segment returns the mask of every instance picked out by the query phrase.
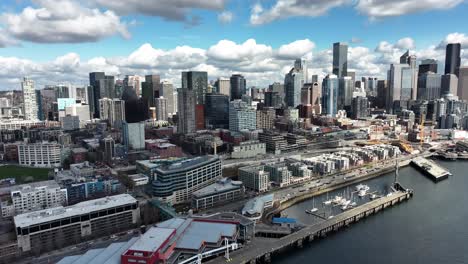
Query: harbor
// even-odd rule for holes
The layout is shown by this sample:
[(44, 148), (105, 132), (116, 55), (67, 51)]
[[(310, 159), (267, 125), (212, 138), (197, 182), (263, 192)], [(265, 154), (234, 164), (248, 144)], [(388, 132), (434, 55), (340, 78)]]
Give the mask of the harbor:
[(433, 181), (438, 182), (448, 178), (451, 174), (450, 172), (433, 161), (427, 159), (422, 157), (415, 157), (417, 158), (413, 158), (411, 164), (413, 164), (417, 169), (421, 171), (427, 176), (433, 180)]
[[(245, 245), (243, 249), (231, 253), (230, 258), (230, 263), (258, 263), (265, 262), (267, 263), (271, 261), (272, 256), (290, 248), (298, 247), (302, 248), (305, 244), (321, 238), (326, 237), (329, 233), (339, 231), (339, 230), (388, 208), (412, 198), (413, 194), (412, 190), (398, 190), (380, 198), (375, 199), (365, 204), (356, 207), (314, 225), (307, 226), (296, 232), (278, 239), (273, 239), (255, 238), (252, 242)], [(220, 258), (207, 262), (210, 263), (223, 263), (226, 261)], [(400, 187), (395, 188), (400, 189)]]

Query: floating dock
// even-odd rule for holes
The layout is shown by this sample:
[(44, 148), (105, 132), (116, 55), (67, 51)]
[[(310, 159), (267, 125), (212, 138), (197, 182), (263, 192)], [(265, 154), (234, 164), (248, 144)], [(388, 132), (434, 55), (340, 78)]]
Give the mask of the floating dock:
[[(282, 251), (292, 247), (302, 248), (304, 244), (324, 237), (329, 233), (337, 231), (387, 208), (395, 205), (411, 198), (414, 193), (410, 190), (406, 191), (397, 191), (388, 196), (376, 199), (370, 202), (352, 209), (343, 213), (337, 215), (320, 223), (306, 227), (294, 233), (275, 240), (267, 240), (259, 238), (254, 238), (251, 242), (246, 244), (243, 249), (238, 250), (231, 253), (229, 263), (240, 264), (270, 263), (273, 255), (283, 252)], [(226, 259), (216, 258), (206, 263), (226, 263)]]
[(426, 175), (436, 182), (443, 180), (448, 178), (451, 174), (449, 171), (435, 163), (435, 162), (422, 157), (417, 157), (412, 160), (411, 163), (412, 164)]

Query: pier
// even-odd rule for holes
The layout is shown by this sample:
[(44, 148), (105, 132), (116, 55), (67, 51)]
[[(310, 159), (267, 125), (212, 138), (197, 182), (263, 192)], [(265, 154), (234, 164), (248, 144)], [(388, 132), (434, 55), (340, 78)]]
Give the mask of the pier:
[(436, 182), (446, 179), (451, 174), (449, 171), (432, 161), (422, 157), (419, 157), (412, 159), (412, 164), (426, 175)]
[[(255, 238), (242, 249), (231, 253), (229, 263), (237, 263), (241, 264), (248, 263), (252, 264), (259, 263), (270, 263), (272, 255), (293, 247), (302, 248), (304, 244), (324, 237), (328, 234), (339, 230), (387, 208), (400, 203), (411, 198), (414, 193), (410, 190), (406, 191), (399, 191), (395, 192), (390, 195), (377, 199), (365, 204), (344, 212), (332, 218), (317, 224), (306, 227), (296, 232), (278, 239), (263, 239)], [(219, 258), (210, 261), (207, 263), (225, 263), (226, 260)]]

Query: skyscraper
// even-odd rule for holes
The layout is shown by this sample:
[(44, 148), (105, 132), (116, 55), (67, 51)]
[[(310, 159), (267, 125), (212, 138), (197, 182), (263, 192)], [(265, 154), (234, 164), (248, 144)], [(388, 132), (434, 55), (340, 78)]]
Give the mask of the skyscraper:
[[(89, 102), (90, 110), (94, 110), (94, 117), (98, 119), (100, 115), (99, 112), (99, 99), (107, 97), (108, 98), (115, 98), (115, 85), (114, 76), (108, 76), (103, 73), (105, 72), (90, 72), (89, 75), (90, 86), (93, 87), (88, 89), (88, 98), (93, 100)], [(92, 95), (89, 94), (92, 93)]]
[(353, 95), (354, 87), (354, 83), (351, 77), (347, 76), (346, 76), (339, 78), (339, 84), (337, 104), (337, 109), (340, 110), (346, 109), (344, 110), (350, 111)]
[(446, 75), (442, 75), (441, 84), (441, 96), (445, 95), (443, 94), (448, 94), (457, 95), (458, 83), (458, 79), (456, 75), (454, 74), (444, 74)]
[(420, 100), (432, 100), (440, 98), (441, 94), (441, 75), (432, 72), (428, 72), (423, 74), (419, 77), (418, 84), (418, 94), (417, 99)]
[(177, 132), (183, 134), (191, 133), (196, 131), (195, 109), (196, 107), (196, 98), (195, 91), (187, 89), (182, 88), (178, 90), (178, 121)]
[(420, 65), (419, 66), (419, 70), (418, 75), (421, 75), (425, 73), (430, 71), (431, 72), (437, 73), (438, 67), (437, 60), (431, 59), (424, 59), (426, 60), (422, 60)]
[(227, 129), (229, 126), (229, 96), (222, 94), (216, 93), (206, 94), (205, 103), (205, 120), (207, 127), (213, 129), (220, 128)]
[(111, 126), (115, 128), (121, 128), (123, 120), (124, 122), (125, 120), (125, 101), (116, 98), (110, 99), (112, 98), (103, 98), (99, 100), (100, 115), (100, 119), (103, 120), (107, 120), (110, 125)]
[(186, 72), (182, 72), (182, 89), (184, 89), (193, 90), (195, 94), (196, 100), (196, 104), (201, 105), (205, 104), (204, 103), (204, 97), (206, 93), (208, 84), (208, 79), (207, 72), (193, 71), (190, 71)]
[(166, 105), (167, 103), (167, 112), (168, 116), (173, 116), (176, 112), (175, 105), (176, 103), (174, 97), (174, 89), (173, 84), (167, 81), (164, 81), (160, 83), (159, 88), (159, 97), (163, 97), (167, 100)]
[[(141, 77), (137, 75), (126, 75), (123, 81), (124, 88), (125, 87), (129, 87), (133, 89), (139, 98), (142, 94), (141, 87)], [(160, 82), (156, 82), (157, 85)]]
[(304, 59), (296, 59), (294, 64), (294, 68), (298, 69), (296, 70), (301, 70), (303, 74), (303, 83), (308, 83), (308, 72), (307, 61)]
[(301, 90), (304, 84), (304, 78), (303, 69), (300, 63), (296, 59), (295, 65), (285, 76), (284, 86), (285, 94), (285, 100), (286, 106), (292, 107), (294, 108), (301, 104)]
[(218, 93), (226, 95), (230, 97), (231, 95), (231, 89), (230, 80), (231, 79), (227, 78), (220, 77), (216, 82), (215, 87), (216, 85), (217, 93)]
[(23, 107), (24, 119), (27, 120), (38, 120), (38, 108), (36, 92), (34, 86), (34, 81), (26, 77), (24, 77), (22, 82), (21, 83), (22, 90), (23, 94)]
[(168, 117), (167, 106), (167, 99), (163, 97), (160, 97), (155, 99), (156, 115), (157, 120), (162, 121), (167, 121)]
[(351, 118), (355, 119), (359, 119), (367, 117), (369, 114), (369, 107), (368, 98), (366, 97), (358, 96), (353, 98), (352, 99), (351, 114)]
[(230, 77), (230, 90), (231, 88), (230, 96), (230, 100), (237, 100), (242, 98), (242, 95), (246, 94), (246, 80), (243, 75), (237, 74), (235, 74)]
[[(411, 70), (408, 64), (391, 64), (390, 69), (388, 72), (388, 86), (386, 100), (387, 111), (390, 113), (393, 113), (394, 104), (398, 101), (398, 102), (402, 100), (406, 100), (411, 97), (411, 91), (408, 91), (408, 87), (411, 87)], [(408, 70), (405, 75), (405, 88), (402, 92), (402, 77), (403, 69)]]
[(346, 43), (342, 43), (338, 42), (333, 44), (333, 74), (340, 78), (344, 76), (347, 76), (348, 62), (347, 60), (348, 46)]
[(460, 100), (467, 100), (468, 102), (468, 67), (466, 66), (462, 67), (461, 67), (459, 71), (458, 87), (458, 91), (457, 93)]
[(323, 78), (322, 87), (322, 113), (327, 115), (330, 116), (334, 116), (337, 114), (338, 94), (338, 88), (339, 84), (337, 76), (333, 74), (334, 75), (327, 75), (324, 80)]
[(124, 145), (129, 149), (137, 150), (144, 149), (145, 147), (145, 124), (144, 122), (132, 123), (123, 122), (122, 136), (123, 138)]
[(234, 131), (239, 131), (247, 129), (248, 130), (256, 130), (256, 112), (255, 108), (249, 105), (245, 102), (240, 100), (234, 100), (230, 102), (229, 109), (229, 130)]
[(459, 69), (461, 65), (461, 60), (460, 56), (461, 52), (461, 44), (459, 43), (451, 43), (446, 46), (445, 71), (445, 74), (453, 74), (457, 75), (458, 78), (459, 76)]

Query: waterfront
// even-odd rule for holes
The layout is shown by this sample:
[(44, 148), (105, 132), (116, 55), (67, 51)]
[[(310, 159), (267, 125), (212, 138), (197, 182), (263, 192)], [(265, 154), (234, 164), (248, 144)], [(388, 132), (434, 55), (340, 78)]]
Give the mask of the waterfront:
[[(437, 160), (436, 162), (448, 169), (453, 175), (446, 180), (436, 184), (412, 167), (405, 167), (400, 170), (400, 181), (404, 186), (415, 190), (414, 198), (407, 202), (378, 214), (326, 238), (306, 246), (300, 250), (294, 250), (273, 258), (273, 263), (303, 263), (312, 261), (317, 262), (342, 263), (468, 263), (468, 257), (466, 253), (466, 245), (468, 241), (468, 231), (465, 226), (468, 215), (468, 194), (466, 190), (468, 186), (468, 178), (465, 171), (468, 167), (468, 162), (461, 161), (451, 162)], [(312, 208), (312, 199), (291, 207), (283, 212), (290, 217), (297, 218), (301, 223), (311, 224), (319, 220), (316, 217), (306, 214), (304, 210)], [(387, 191), (395, 176), (391, 173), (365, 182), (374, 190), (378, 190), (383, 193)], [(326, 199), (325, 195), (315, 199), (315, 207), (321, 207), (321, 201)], [(336, 191), (342, 194), (346, 189)], [(336, 193), (329, 193), (330, 198)]]

